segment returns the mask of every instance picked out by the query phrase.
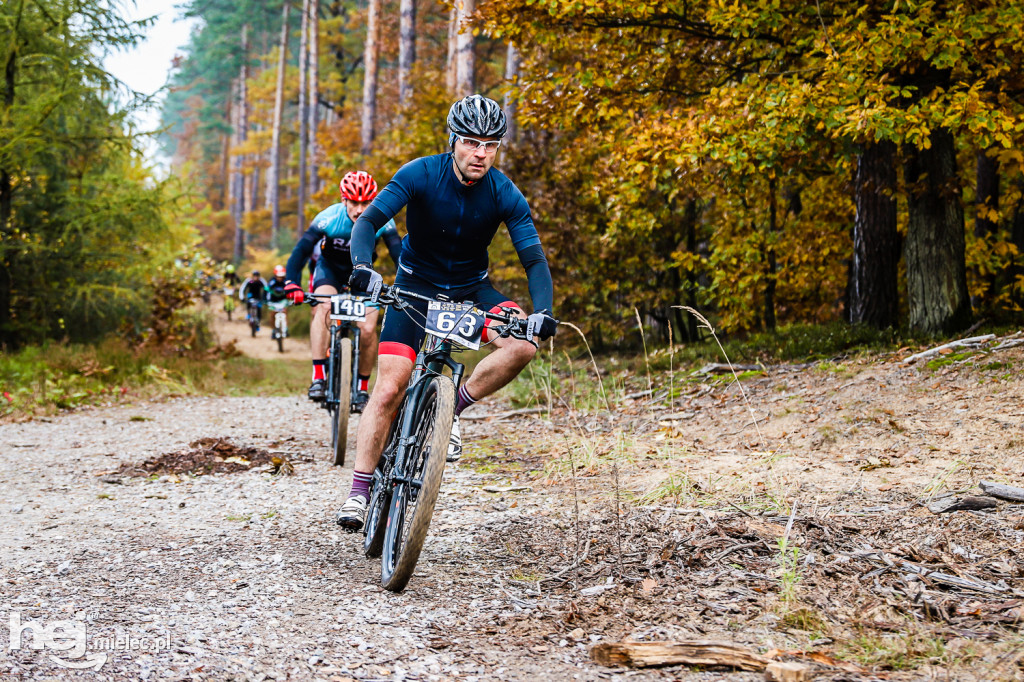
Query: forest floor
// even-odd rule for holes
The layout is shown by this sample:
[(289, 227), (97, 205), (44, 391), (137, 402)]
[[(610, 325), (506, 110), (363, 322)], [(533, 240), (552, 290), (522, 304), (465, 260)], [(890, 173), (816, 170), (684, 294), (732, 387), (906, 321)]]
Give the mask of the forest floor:
[[(1021, 680), (1024, 655), (1024, 506), (987, 498), (991, 508), (935, 514), (923, 505), (976, 490), (981, 480), (1024, 486), (1024, 346), (906, 364), (909, 351), (800, 366), (771, 367), (738, 385), (729, 378), (678, 372), (654, 377), (653, 397), (608, 396), (611, 409), (577, 410), (572, 406), (594, 400), (597, 385), (561, 391), (537, 412), (515, 411), (498, 396), (465, 412), (466, 457), (447, 469), (430, 536), (408, 589), (395, 595), (379, 588), (379, 563), (362, 557), (361, 536), (341, 533), (330, 518), (348, 490), (350, 471), (328, 465), (328, 417), (301, 396), (252, 398), (192, 397), (86, 409), (0, 427), (0, 596), (13, 627), (0, 627), (0, 679), (648, 680), (763, 680), (764, 672), (689, 667), (611, 668), (594, 662), (593, 646), (624, 641), (711, 641), (743, 647), (762, 657), (798, 664), (815, 680)], [(294, 464), (294, 475), (273, 475), (272, 456)], [(18, 629), (32, 620), (41, 637)]]

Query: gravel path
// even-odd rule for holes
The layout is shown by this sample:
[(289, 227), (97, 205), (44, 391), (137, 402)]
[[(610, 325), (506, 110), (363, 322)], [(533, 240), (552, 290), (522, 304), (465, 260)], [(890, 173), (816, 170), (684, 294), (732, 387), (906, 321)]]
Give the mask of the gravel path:
[[(586, 655), (590, 637), (567, 638), (551, 626), (549, 638), (511, 636), (501, 626), (505, 618), (535, 611), (540, 634), (548, 613), (562, 606), (553, 598), (524, 595), (501, 581), (508, 569), (487, 551), (486, 540), (532, 513), (561, 515), (563, 503), (539, 493), (518, 494), (513, 505), (480, 488), (487, 476), (456, 467), (449, 470), (430, 538), (408, 590), (396, 596), (379, 588), (379, 564), (362, 556), (359, 537), (340, 533), (327, 518), (347, 490), (350, 473), (327, 465), (327, 414), (295, 398), (191, 398), (78, 411), (52, 419), (0, 426), (0, 563), (3, 567), (0, 595), (19, 631), (0, 625), (0, 679), (190, 679), (473, 680), (594, 679), (620, 676), (593, 664)], [(123, 465), (186, 449), (200, 437), (226, 437), (239, 446), (255, 446), (292, 459), (296, 475), (273, 477), (268, 470), (200, 476), (125, 477), (114, 473)], [(55, 634), (48, 646), (34, 650), (29, 621)], [(662, 679), (661, 673), (631, 673), (630, 678)]]

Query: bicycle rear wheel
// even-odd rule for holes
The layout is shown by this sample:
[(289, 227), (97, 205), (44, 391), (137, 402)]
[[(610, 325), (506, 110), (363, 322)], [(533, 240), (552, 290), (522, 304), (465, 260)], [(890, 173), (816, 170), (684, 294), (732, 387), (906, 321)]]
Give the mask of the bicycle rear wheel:
[(333, 449), (334, 464), (338, 466), (344, 466), (348, 435), (348, 425), (351, 407), (352, 367), (353, 344), (350, 338), (341, 338), (333, 378), (335, 382), (334, 395), (337, 401), (333, 418), (332, 432), (334, 436), (332, 441)]
[(454, 412), (455, 400), (454, 384), (446, 377), (434, 377), (424, 389), (416, 413), (416, 429), (407, 453), (403, 472), (406, 482), (399, 482), (394, 489), (388, 517), (383, 549), (381, 583), (384, 588), (394, 592), (403, 591), (411, 577), (426, 537), (441, 483)]

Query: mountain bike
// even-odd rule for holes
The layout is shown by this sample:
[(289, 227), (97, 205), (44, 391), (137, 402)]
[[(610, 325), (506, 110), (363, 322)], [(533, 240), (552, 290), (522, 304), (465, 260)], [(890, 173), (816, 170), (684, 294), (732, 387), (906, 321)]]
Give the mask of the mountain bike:
[(247, 302), (247, 318), (251, 331), (251, 336), (255, 337), (260, 328), (260, 321), (261, 307), (259, 301), (255, 298), (249, 298)]
[(274, 327), (271, 333), (271, 339), (276, 341), (278, 346), (279, 352), (284, 352), (283, 341), (288, 335), (287, 316), (286, 310), (290, 303), (289, 299), (283, 299), (280, 301), (267, 301), (268, 308), (274, 312)]
[(410, 298), (427, 302), (426, 336), (416, 358), (412, 375), (396, 416), (391, 426), (382, 455), (370, 484), (370, 495), (364, 527), (364, 553), (371, 558), (381, 557), (381, 586), (398, 593), (408, 584), (423, 547), (441, 484), (453, 420), (457, 389), (463, 377), (464, 365), (450, 357), (460, 349), (480, 349), (483, 329), (488, 318), (502, 324), (488, 329), (500, 337), (511, 337), (533, 341), (533, 330), (528, 327), (527, 320), (517, 317), (518, 308), (501, 307), (499, 312), (485, 312), (474, 307), (472, 303), (455, 303), (442, 296), (432, 298), (385, 285), (373, 300), (397, 309), (407, 308)]
[(223, 304), (223, 308), (227, 315), (227, 320), (231, 321), (232, 317), (232, 313), (235, 308), (235, 301), (234, 297), (235, 291), (233, 287), (228, 286), (224, 288), (223, 293), (224, 297)]
[(327, 300), (331, 306), (329, 317), (330, 340), (329, 344), (327, 373), (327, 388), (321, 406), (327, 410), (330, 416), (332, 429), (331, 447), (335, 466), (344, 466), (347, 446), (349, 417), (353, 409), (352, 399), (356, 392), (358, 379), (357, 371), (360, 349), (360, 338), (358, 324), (366, 319), (366, 298), (346, 292), (337, 294), (307, 294), (311, 306)]

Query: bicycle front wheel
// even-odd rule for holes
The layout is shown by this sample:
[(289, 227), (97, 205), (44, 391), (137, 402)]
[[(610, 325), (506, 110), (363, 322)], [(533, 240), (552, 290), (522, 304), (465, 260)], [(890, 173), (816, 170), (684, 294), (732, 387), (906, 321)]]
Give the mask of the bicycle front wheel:
[(424, 389), (416, 410), (416, 429), (399, 474), (400, 481), (394, 488), (384, 540), (381, 585), (394, 593), (403, 590), (411, 577), (425, 540), (442, 480), (455, 406), (455, 391), (453, 382), (447, 377), (434, 377)]
[[(364, 529), (364, 553), (369, 559), (381, 556), (385, 535), (389, 510), (391, 505), (393, 481), (390, 475), (400, 435), (400, 418), (396, 417), (392, 422), (382, 455), (371, 481), (370, 495)], [(398, 416), (403, 413), (405, 405), (404, 400), (397, 411)]]
[(335, 371), (332, 379), (335, 383), (334, 388), (334, 395), (337, 401), (333, 417), (335, 422), (331, 431), (335, 434), (333, 441), (333, 448), (334, 464), (338, 466), (344, 466), (348, 436), (348, 425), (351, 407), (352, 369), (353, 344), (351, 339), (343, 338), (340, 343), (338, 355), (334, 362)]

